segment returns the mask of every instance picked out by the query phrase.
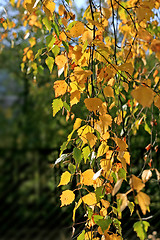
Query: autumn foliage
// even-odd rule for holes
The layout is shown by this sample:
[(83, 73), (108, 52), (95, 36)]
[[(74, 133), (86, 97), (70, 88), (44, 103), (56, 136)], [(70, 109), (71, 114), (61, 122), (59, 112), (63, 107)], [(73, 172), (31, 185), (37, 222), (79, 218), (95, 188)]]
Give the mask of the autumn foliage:
[[(147, 69), (146, 61), (147, 57), (154, 53), (155, 59), (160, 60), (160, 34), (157, 21), (155, 17), (155, 12), (160, 6), (160, 0), (121, 0), (94, 1), (90, 0), (82, 19), (78, 20), (75, 13), (72, 9), (72, 1), (66, 0), (57, 6), (52, 0), (37, 1), (33, 0), (27, 0), (15, 2), (11, 0), (12, 5), (16, 4), (22, 15), (23, 24), (27, 29), (24, 38), (29, 40), (29, 46), (25, 47), (21, 67), (23, 72), (26, 65), (36, 78), (43, 58), (51, 74), (57, 74), (57, 80), (53, 83), (54, 97), (52, 105), (54, 118), (59, 111), (65, 115), (67, 121), (70, 117), (74, 123), (72, 131), (60, 149), (60, 155), (54, 165), (61, 164), (67, 168), (61, 176), (58, 187), (67, 185), (67, 190), (62, 191), (60, 198), (61, 207), (73, 204), (73, 237), (77, 209), (83, 207), (86, 218), (83, 231), (79, 233), (78, 240), (89, 239), (105, 240), (118, 239), (123, 239), (121, 225), (121, 221), (125, 208), (129, 208), (131, 216), (136, 211), (139, 221), (135, 222), (133, 228), (141, 240), (145, 239), (149, 225), (148, 221), (143, 221), (143, 217), (150, 209), (150, 196), (145, 193), (145, 185), (152, 177), (154, 171), (159, 181), (159, 172), (154, 166), (152, 156), (157, 150), (157, 123), (154, 113), (160, 109), (159, 62), (151, 70)], [(135, 176), (132, 172), (132, 155), (130, 143), (131, 137), (137, 135), (140, 125), (150, 136), (150, 142), (146, 145), (143, 169), (139, 169), (139, 175)], [(35, 52), (34, 47), (37, 43), (36, 34), (40, 30), (46, 36), (44, 46)], [(0, 18), (1, 24), (5, 30), (1, 37), (1, 41), (14, 24), (7, 19)], [(74, 111), (76, 104), (79, 112), (84, 111), (85, 118), (81, 119)], [(76, 183), (74, 189), (69, 188), (72, 181)], [(28, 29), (32, 29), (31, 35)], [(80, 102), (82, 107), (78, 107)]]

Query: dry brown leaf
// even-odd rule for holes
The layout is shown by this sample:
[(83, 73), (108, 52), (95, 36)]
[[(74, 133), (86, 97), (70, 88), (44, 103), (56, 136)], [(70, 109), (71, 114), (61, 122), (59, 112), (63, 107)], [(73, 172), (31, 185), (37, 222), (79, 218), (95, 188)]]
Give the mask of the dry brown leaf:
[(142, 177), (141, 175), (142, 180), (144, 183), (148, 181), (152, 176), (152, 174), (151, 170), (144, 170), (142, 173)]
[(143, 189), (145, 185), (140, 178), (139, 178), (134, 175), (132, 175), (130, 182), (131, 188), (132, 188), (138, 192), (142, 189)]
[(145, 215), (148, 208), (150, 204), (150, 197), (146, 194), (142, 192), (139, 192), (137, 195), (137, 197), (138, 203), (141, 209), (143, 214)]

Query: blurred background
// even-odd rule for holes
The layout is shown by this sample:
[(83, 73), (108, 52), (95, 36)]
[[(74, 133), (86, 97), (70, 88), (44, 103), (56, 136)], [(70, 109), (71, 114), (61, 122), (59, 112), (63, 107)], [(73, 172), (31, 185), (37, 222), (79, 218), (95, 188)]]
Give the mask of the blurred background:
[[(37, 80), (33, 79), (31, 74), (26, 74), (26, 72), (21, 72), (21, 65), (23, 54), (23, 49), (27, 46), (27, 42), (23, 40), (24, 34), (23, 29), (18, 28), (18, 37), (11, 48), (11, 35), (3, 43), (5, 47), (0, 53), (0, 168), (0, 239), (1, 240), (64, 240), (71, 239), (72, 229), (72, 217), (73, 205), (61, 208), (59, 199), (62, 189), (57, 187), (61, 175), (64, 169), (57, 166), (53, 168), (53, 164), (59, 156), (59, 151), (60, 147), (65, 140), (72, 129), (73, 120), (66, 121), (65, 117), (60, 113), (54, 118), (52, 117), (53, 83), (56, 78), (56, 73), (50, 74), (46, 65), (44, 64), (43, 68), (39, 73)], [(151, 204), (150, 208), (151, 212), (146, 215), (151, 226), (149, 233), (148, 239), (157, 239), (160, 235), (160, 192), (159, 183), (155, 180), (157, 176), (153, 176), (153, 180), (146, 184), (147, 194), (151, 195)], [(138, 174), (143, 165), (143, 159), (146, 145), (150, 142), (150, 135), (140, 127), (138, 137), (133, 135), (131, 139), (132, 153), (132, 170), (134, 174)], [(132, 240), (137, 239), (136, 235), (133, 231), (132, 227), (135, 221), (139, 221), (134, 213), (129, 222), (128, 219), (130, 214), (128, 208), (124, 212), (122, 223), (124, 239)], [(84, 220), (82, 208), (77, 213), (76, 235), (83, 229), (84, 224), (78, 224)], [(159, 170), (160, 164), (159, 150), (153, 158), (155, 167)], [(155, 63), (154, 57), (148, 58), (148, 68), (151, 69)], [(13, 19), (18, 19), (16, 10), (12, 11)], [(157, 110), (156, 116), (158, 124), (159, 122), (159, 113)], [(77, 106), (77, 112), (80, 112)], [(79, 12), (83, 12), (82, 8)]]

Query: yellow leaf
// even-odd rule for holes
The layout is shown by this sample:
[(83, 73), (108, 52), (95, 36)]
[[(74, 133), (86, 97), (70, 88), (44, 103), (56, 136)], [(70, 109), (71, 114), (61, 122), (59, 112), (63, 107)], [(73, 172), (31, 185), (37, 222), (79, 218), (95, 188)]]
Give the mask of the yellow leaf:
[(111, 86), (106, 86), (103, 90), (106, 97), (114, 97), (114, 92)]
[(149, 32), (144, 29), (140, 29), (138, 32), (138, 38), (143, 39), (143, 40), (148, 42), (152, 40), (152, 36)]
[(73, 191), (69, 190), (64, 190), (66, 191), (63, 191), (60, 197), (61, 203), (61, 207), (65, 205), (69, 205), (70, 204), (74, 201), (75, 197), (75, 193), (74, 195)]
[(83, 34), (85, 30), (84, 25), (82, 22), (77, 21), (73, 27), (72, 27), (70, 31), (71, 37), (76, 38), (74, 37), (78, 37)]
[(151, 170), (144, 170), (142, 173), (142, 180), (144, 183), (148, 181), (152, 176), (152, 174)]
[(66, 82), (64, 81), (66, 80), (58, 80), (54, 82), (54, 87), (53, 87), (55, 91), (55, 97), (57, 98), (59, 96), (63, 95), (67, 92), (67, 88), (68, 86)]
[(139, 192), (137, 195), (137, 197), (138, 203), (141, 209), (143, 214), (145, 215), (147, 210), (148, 210), (148, 208), (150, 204), (150, 197), (146, 194), (142, 192)]
[(123, 157), (124, 157), (127, 164), (130, 165), (130, 153), (129, 152), (125, 152)]
[(77, 132), (79, 136), (82, 140), (84, 143), (88, 143), (88, 141), (86, 137), (86, 134), (89, 133), (93, 133), (94, 132), (93, 128), (88, 125), (86, 125), (82, 126), (81, 128), (79, 128)]
[(56, 55), (55, 62), (58, 67), (58, 70), (64, 67), (65, 65), (68, 61), (67, 57), (63, 55), (58, 55), (57, 57)]
[(92, 169), (89, 169), (87, 170), (81, 174), (81, 184), (87, 185), (88, 186), (93, 185), (94, 181), (93, 180), (94, 173)]
[(33, 8), (34, 5), (36, 0), (24, 0), (24, 8), (26, 8), (29, 13), (32, 13), (34, 9)]
[(97, 140), (97, 137), (92, 133), (87, 133), (86, 135), (86, 139), (87, 139), (91, 148), (93, 148), (93, 147), (95, 144)]
[(82, 37), (82, 41), (85, 42), (87, 39), (87, 43), (90, 44), (93, 40), (93, 34), (91, 30), (87, 30), (83, 33)]
[(145, 187), (145, 185), (140, 178), (139, 178), (134, 175), (132, 175), (130, 183), (131, 187), (132, 188), (138, 192)]
[(99, 147), (98, 150), (97, 154), (97, 158), (105, 154), (109, 149), (109, 147), (106, 142), (103, 141)]
[(70, 94), (70, 105), (72, 106), (76, 104), (80, 101), (81, 95), (80, 91), (78, 90), (75, 91)]
[(78, 118), (76, 118), (73, 128), (73, 130), (77, 130), (81, 125), (82, 119)]
[(136, 89), (132, 90), (131, 94), (133, 98), (134, 98), (144, 107), (150, 107), (153, 102), (154, 96), (155, 95), (153, 91), (153, 90), (148, 87), (142, 86), (137, 87)]
[(43, 5), (43, 9), (49, 19), (51, 18), (55, 9), (55, 3), (53, 1), (49, 0), (44, 0)]
[(61, 177), (60, 183), (59, 183), (58, 187), (61, 185), (67, 185), (70, 181), (71, 177), (71, 174), (67, 171), (63, 173)]
[[(110, 170), (112, 166), (113, 159), (111, 159), (111, 156), (106, 159), (101, 159), (100, 161), (100, 165), (102, 169), (106, 172)], [(109, 152), (108, 150), (107, 154)], [(110, 152), (112, 152), (111, 150)]]
[(101, 106), (102, 106), (103, 102), (101, 99), (97, 98), (86, 98), (84, 101), (84, 102), (86, 106), (89, 111), (93, 111), (96, 115), (96, 111), (100, 110)]
[(88, 205), (91, 206), (96, 204), (97, 203), (96, 194), (92, 192), (82, 197), (83, 202)]
[(125, 63), (123, 64), (122, 65), (118, 67), (118, 70), (124, 71), (130, 74), (131, 76), (134, 70), (133, 65), (130, 63)]
[(121, 139), (116, 137), (116, 138), (113, 137), (112, 139), (114, 140), (118, 147), (119, 147), (120, 151), (125, 151), (128, 146), (125, 141)]

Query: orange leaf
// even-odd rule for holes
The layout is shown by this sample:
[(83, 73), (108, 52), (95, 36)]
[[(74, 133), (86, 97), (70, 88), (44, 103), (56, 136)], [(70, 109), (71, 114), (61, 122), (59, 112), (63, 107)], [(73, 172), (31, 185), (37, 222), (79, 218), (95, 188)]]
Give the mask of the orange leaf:
[(53, 87), (55, 91), (55, 96), (56, 98), (61, 95), (63, 95), (67, 92), (67, 88), (68, 86), (66, 82), (64, 81), (66, 80), (58, 80), (54, 82), (54, 87)]
[(80, 101), (81, 94), (79, 90), (75, 90), (77, 91), (72, 92), (70, 96), (70, 105), (72, 106), (76, 104)]
[(103, 102), (102, 101), (101, 99), (97, 98), (86, 98), (84, 101), (84, 102), (86, 106), (89, 111), (93, 111), (96, 115), (96, 111), (100, 110), (101, 107)]
[(114, 92), (111, 86), (106, 86), (103, 90), (106, 97), (114, 97)]
[(85, 30), (84, 25), (82, 22), (77, 21), (73, 27), (72, 27), (70, 31), (71, 37), (75, 38), (76, 37), (80, 37), (78, 36), (82, 35)]
[(152, 51), (156, 52), (160, 52), (160, 40), (154, 39), (151, 44), (151, 47)]
[(132, 90), (131, 94), (133, 98), (134, 98), (144, 107), (150, 107), (153, 102), (154, 96), (155, 95), (153, 91), (153, 90), (148, 87), (142, 86), (137, 87), (136, 89)]
[(67, 57), (63, 55), (58, 55), (57, 57), (56, 55), (55, 62), (58, 67), (58, 70), (64, 67), (65, 65), (68, 61)]

